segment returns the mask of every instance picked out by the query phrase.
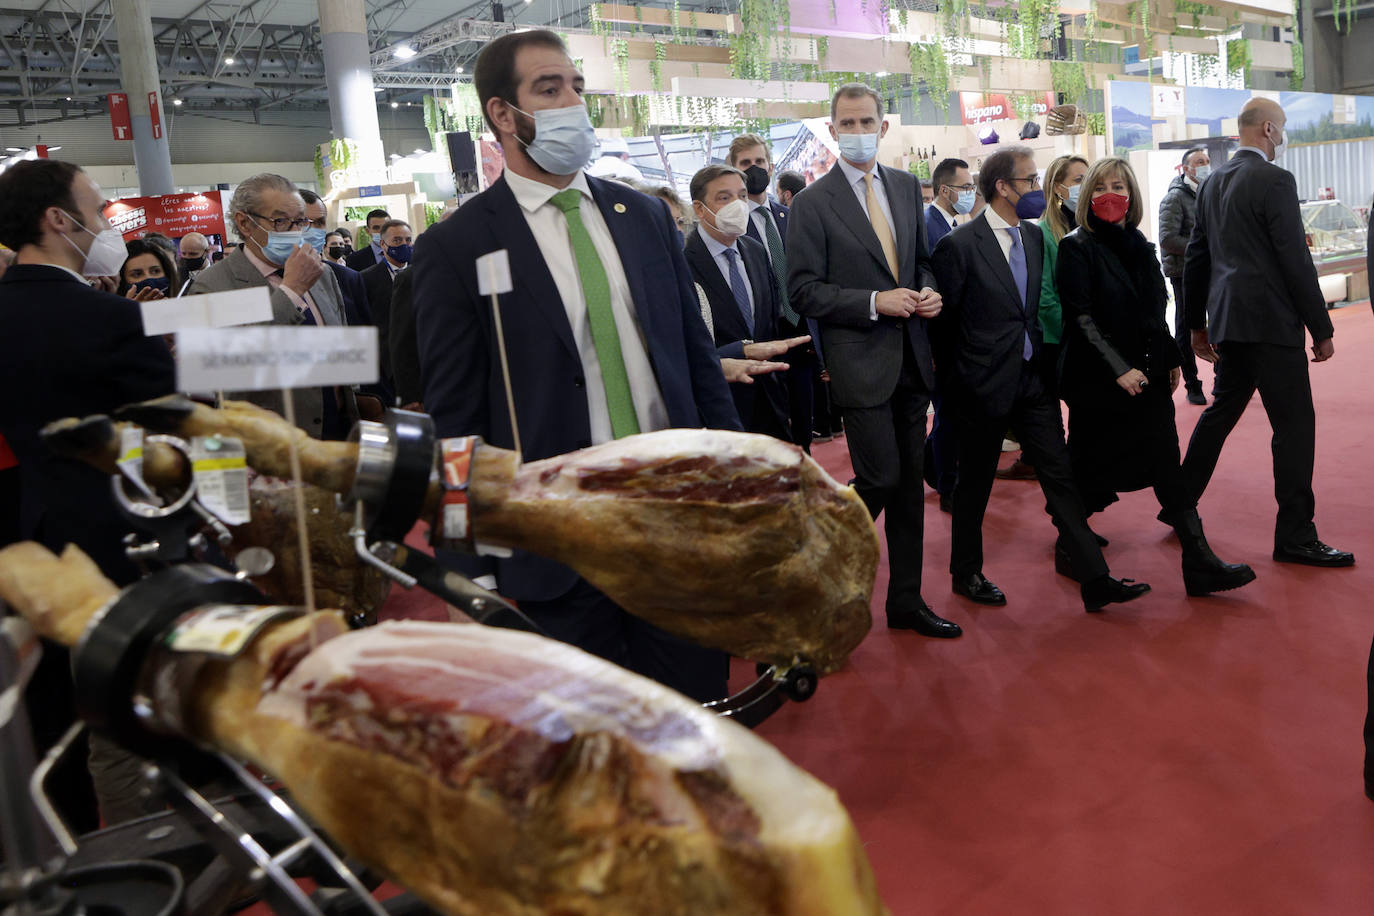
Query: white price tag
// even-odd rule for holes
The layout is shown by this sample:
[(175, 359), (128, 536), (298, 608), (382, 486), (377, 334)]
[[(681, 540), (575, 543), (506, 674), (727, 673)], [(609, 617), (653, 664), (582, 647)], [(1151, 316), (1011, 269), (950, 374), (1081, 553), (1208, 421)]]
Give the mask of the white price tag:
[(273, 317), (269, 287), (252, 287), (218, 293), (147, 301), (140, 303), (145, 335), (150, 336), (166, 334), (193, 328), (225, 327), (271, 321)]
[(479, 292), (483, 296), (509, 292), (513, 290), (509, 259), (507, 250), (501, 249), (478, 258), (476, 264)]
[(371, 326), (341, 327), (284, 326), (272, 325), (237, 328), (183, 330), (176, 333), (176, 351), (179, 391), (236, 391), (375, 383), (379, 378), (377, 329)]
[(215, 436), (194, 437), (190, 444), (192, 471), (200, 503), (215, 516), (230, 525), (246, 524), (251, 518), (248, 475), (245, 450), (239, 439)]

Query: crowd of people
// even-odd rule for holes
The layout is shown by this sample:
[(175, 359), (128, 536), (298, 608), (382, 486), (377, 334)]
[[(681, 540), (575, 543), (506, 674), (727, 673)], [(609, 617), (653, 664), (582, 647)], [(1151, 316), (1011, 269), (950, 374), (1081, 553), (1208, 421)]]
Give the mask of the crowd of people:
[[(1023, 448), (1021, 476), (1039, 481), (1055, 529), (1055, 569), (1077, 581), (1087, 612), (1140, 598), (1151, 586), (1113, 575), (1088, 520), (1127, 491), (1151, 487), (1182, 546), (1182, 580), (1189, 596), (1235, 589), (1256, 578), (1249, 565), (1221, 561), (1208, 546), (1197, 509), (1224, 441), (1257, 388), (1275, 431), (1276, 560), (1323, 566), (1352, 565), (1354, 557), (1317, 539), (1313, 492), (1314, 412), (1303, 343), (1310, 333), (1315, 362), (1331, 358), (1333, 332), (1302, 235), (1293, 176), (1272, 164), (1283, 149), (1284, 111), (1273, 101), (1255, 99), (1240, 114), (1241, 149), (1211, 173), (1205, 150), (1189, 150), (1161, 214), (1163, 265), (1140, 229), (1145, 201), (1128, 161), (1061, 156), (1041, 176), (1028, 147), (1002, 147), (979, 164), (946, 158), (927, 182), (876, 162), (885, 124), (881, 96), (860, 83), (841, 87), (830, 104), (837, 164), (809, 187), (800, 173), (774, 173), (768, 141), (746, 133), (690, 180), (689, 201), (632, 176), (599, 178), (585, 170), (597, 143), (582, 100), (583, 78), (557, 34), (533, 29), (492, 40), (473, 74), (485, 119), (505, 152), (505, 173), (486, 190), (422, 233), (380, 208), (366, 215), (366, 237), (355, 251), (348, 230), (327, 228), (325, 201), (276, 174), (246, 177), (226, 209), (239, 244), (217, 259), (197, 234), (173, 241), (151, 234), (127, 244), (105, 219), (101, 189), (75, 165), (54, 161), (22, 162), (0, 176), (0, 241), (18, 254), (0, 282), (0, 370), (7, 388), (0, 424), (20, 477), (18, 518), (6, 535), (81, 546), (121, 585), (138, 575), (122, 551), (123, 528), (100, 473), (45, 452), (37, 432), (50, 419), (98, 413), (174, 390), (173, 358), (163, 341), (142, 335), (138, 301), (266, 286), (277, 325), (378, 326), (382, 377), (375, 386), (298, 389), (290, 395), (297, 424), (316, 438), (343, 438), (357, 418), (377, 418), (388, 404), (429, 412), (441, 436), (475, 435), (511, 449), (517, 415), (525, 459), (535, 460), (667, 426), (745, 429), (801, 446), (844, 434), (859, 496), (886, 531), (891, 575), (884, 603), (888, 627), (949, 639), (963, 630), (927, 605), (922, 586), (925, 482), (951, 517), (950, 590), (979, 604), (1005, 605), (1009, 596), (985, 574), (981, 529), (1006, 436)], [(508, 557), (447, 557), (446, 562), (511, 598), (549, 633), (704, 701), (726, 695), (727, 659), (631, 617), (569, 568), (519, 551)], [(500, 300), (513, 403), (508, 406), (490, 300), (479, 292), (477, 258), (505, 249), (517, 285)], [(1183, 454), (1176, 431), (1173, 392), (1186, 379), (1188, 402), (1205, 405), (1194, 358), (1216, 364), (1214, 396)], [(285, 413), (280, 392), (235, 394)], [(1179, 324), (1168, 327), (1166, 276), (1173, 286)]]

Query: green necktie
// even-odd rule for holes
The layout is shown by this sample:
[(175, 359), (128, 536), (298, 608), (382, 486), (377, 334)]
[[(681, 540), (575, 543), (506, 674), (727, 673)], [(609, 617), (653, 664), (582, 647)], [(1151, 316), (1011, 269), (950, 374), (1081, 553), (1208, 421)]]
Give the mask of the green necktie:
[(780, 289), (783, 317), (795, 327), (800, 325), (800, 317), (790, 305), (788, 300), (787, 287), (786, 255), (783, 243), (767, 204), (759, 208), (763, 216), (766, 243), (770, 256), (771, 264)]
[(610, 287), (604, 267), (580, 215), (581, 191), (569, 188), (554, 195), (551, 200), (565, 215), (574, 252), (594, 345), (601, 371), (613, 435), (617, 438), (638, 434), (640, 430), (611, 303)]

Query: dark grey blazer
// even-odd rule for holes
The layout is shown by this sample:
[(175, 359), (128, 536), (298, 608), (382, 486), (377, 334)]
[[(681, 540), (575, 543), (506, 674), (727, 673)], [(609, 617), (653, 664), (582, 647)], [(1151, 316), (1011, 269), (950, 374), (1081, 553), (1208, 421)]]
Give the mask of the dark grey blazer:
[(1043, 339), (1038, 317), (1044, 256), (1042, 230), (1029, 220), (1020, 220), (1028, 272), (1027, 301), (1024, 310), (1008, 263), (985, 213), (948, 233), (935, 248), (934, 268), (943, 300), (942, 313), (932, 322), (936, 361), (940, 368), (940, 384), (959, 398), (961, 408), (973, 409), (986, 418), (1005, 416), (1014, 404), (1020, 377), (1025, 335), (1029, 333), (1034, 353), (1039, 353)]
[[(235, 248), (221, 261), (198, 274), (186, 295), (203, 294), (270, 285), (240, 248)], [(310, 291), (311, 298), (320, 312), (326, 326), (343, 326), (347, 324), (342, 305), (342, 295), (333, 271), (326, 269)], [(324, 420), (322, 388), (295, 388), (293, 398), (298, 426), (314, 438), (321, 438)], [(272, 324), (294, 326), (302, 323), (302, 319), (290, 297), (278, 288), (270, 293), (273, 313)], [(259, 391), (255, 392), (225, 392), (227, 398), (249, 401), (284, 415), (284, 402), (280, 391)], [(358, 414), (353, 389), (344, 388), (343, 416), (346, 424), (356, 421)]]
[(895, 390), (903, 359), (903, 334), (909, 339), (927, 388), (935, 385), (926, 321), (918, 318), (898, 319), (880, 315), (877, 321), (870, 320), (870, 294), (897, 288), (937, 288), (932, 271), (919, 181), (910, 174), (879, 165), (892, 213), (901, 276), (894, 282), (874, 230), (839, 164), (794, 199), (786, 245), (788, 260), (788, 292), (790, 303), (801, 315), (818, 320), (834, 400), (840, 407), (874, 407), (887, 401)]
[(1184, 272), (1185, 313), (1189, 329), (1207, 329), (1210, 342), (1264, 343), (1301, 348), (1305, 346), (1304, 326), (1316, 342), (1333, 337), (1333, 330), (1302, 224), (1294, 175), (1251, 152), (1242, 150), (1221, 166), (1199, 188), (1196, 221), (1187, 250)]

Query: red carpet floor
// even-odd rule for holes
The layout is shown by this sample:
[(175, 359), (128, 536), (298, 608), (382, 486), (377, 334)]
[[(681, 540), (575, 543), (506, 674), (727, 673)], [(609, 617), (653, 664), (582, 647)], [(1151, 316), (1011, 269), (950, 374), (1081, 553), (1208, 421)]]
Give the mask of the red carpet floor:
[[(1365, 664), (1374, 627), (1374, 489), (1369, 480), (1374, 431), (1369, 365), (1374, 362), (1374, 317), (1363, 304), (1336, 311), (1335, 360), (1311, 368), (1318, 414), (1317, 523), (1322, 539), (1357, 554), (1355, 569), (1319, 570), (1272, 563), (1273, 498), (1269, 430), (1258, 396), (1231, 437), (1200, 509), (1217, 554), (1255, 567), (1258, 581), (1223, 597), (1188, 599), (1180, 581), (1178, 544), (1154, 518), (1157, 507), (1149, 491), (1128, 495), (1093, 520), (1115, 574), (1151, 582), (1153, 593), (1095, 616), (1083, 613), (1075, 585), (1052, 571), (1053, 530), (1036, 483), (998, 481), (986, 516), (986, 574), (1010, 596), (1006, 608), (984, 608), (952, 595), (948, 587), (949, 521), (930, 494), (926, 516), (925, 598), (938, 612), (965, 627), (964, 638), (947, 642), (885, 629), (881, 610), (888, 568), (880, 568), (873, 630), (846, 670), (823, 681), (813, 701), (784, 707), (759, 729), (792, 759), (838, 791), (864, 840), (885, 901), (896, 914), (1374, 914), (1374, 804), (1363, 796), (1361, 778)], [(411, 616), (440, 616), (438, 601), (397, 592), (387, 610)], [(851, 476), (845, 443), (818, 445), (815, 456), (842, 482)], [(1179, 389), (1178, 426), (1184, 446), (1200, 409), (1187, 405)]]

